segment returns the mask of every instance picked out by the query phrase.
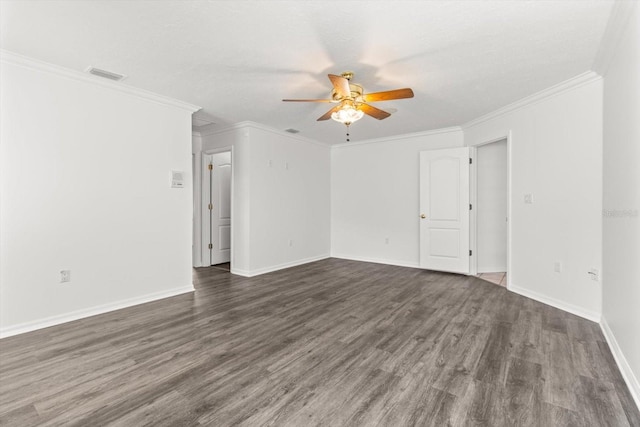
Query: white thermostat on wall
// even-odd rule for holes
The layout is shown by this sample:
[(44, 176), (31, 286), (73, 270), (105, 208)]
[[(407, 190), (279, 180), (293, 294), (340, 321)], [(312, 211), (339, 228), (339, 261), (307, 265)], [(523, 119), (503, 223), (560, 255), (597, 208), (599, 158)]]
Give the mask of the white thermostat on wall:
[(172, 171), (172, 183), (171, 187), (174, 188), (183, 188), (184, 186), (183, 173), (184, 175), (183, 171)]

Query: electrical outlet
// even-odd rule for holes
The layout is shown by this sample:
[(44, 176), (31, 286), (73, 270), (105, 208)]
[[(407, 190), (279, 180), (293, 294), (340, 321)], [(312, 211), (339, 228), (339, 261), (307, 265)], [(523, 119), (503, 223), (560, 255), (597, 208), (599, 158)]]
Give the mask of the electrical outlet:
[(562, 272), (562, 263), (560, 261), (556, 261), (555, 263), (554, 261), (554, 271), (558, 273)]
[(71, 271), (69, 270), (61, 270), (60, 273), (60, 283), (70, 282), (71, 278)]

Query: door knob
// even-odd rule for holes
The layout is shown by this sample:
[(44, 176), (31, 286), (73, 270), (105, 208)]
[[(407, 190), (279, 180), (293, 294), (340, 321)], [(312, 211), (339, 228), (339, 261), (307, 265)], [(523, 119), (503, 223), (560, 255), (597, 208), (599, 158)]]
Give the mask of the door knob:
[(420, 217), (421, 219), (425, 219), (426, 217), (426, 215), (425, 214), (421, 214)]

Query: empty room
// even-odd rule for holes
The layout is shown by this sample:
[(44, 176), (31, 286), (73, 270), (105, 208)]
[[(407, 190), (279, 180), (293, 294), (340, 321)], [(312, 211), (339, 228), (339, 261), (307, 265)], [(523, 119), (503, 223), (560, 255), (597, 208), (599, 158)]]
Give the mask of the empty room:
[(0, 0), (0, 425), (15, 426), (640, 426), (640, 7), (636, 0), (371, 1), (145, 0)]

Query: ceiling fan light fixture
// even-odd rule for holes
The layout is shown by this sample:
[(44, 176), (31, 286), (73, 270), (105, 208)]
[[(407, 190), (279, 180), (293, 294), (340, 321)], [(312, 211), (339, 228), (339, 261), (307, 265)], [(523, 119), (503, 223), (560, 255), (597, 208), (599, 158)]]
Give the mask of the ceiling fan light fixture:
[(361, 110), (356, 109), (354, 106), (347, 104), (342, 108), (336, 111), (331, 114), (331, 118), (336, 121), (344, 124), (349, 125), (354, 122), (361, 119), (364, 114)]

